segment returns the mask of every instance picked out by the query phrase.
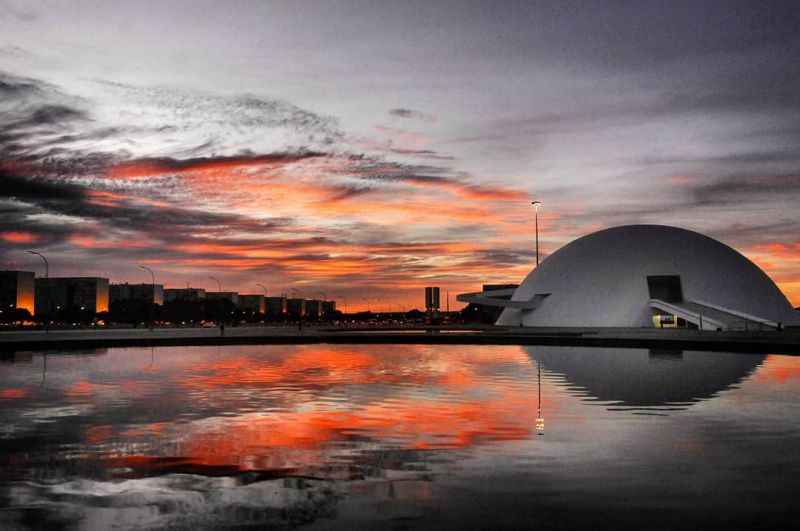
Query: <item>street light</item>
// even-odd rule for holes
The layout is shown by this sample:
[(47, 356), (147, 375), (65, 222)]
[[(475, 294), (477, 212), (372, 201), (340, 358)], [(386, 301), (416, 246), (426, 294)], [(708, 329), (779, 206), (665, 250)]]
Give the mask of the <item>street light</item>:
[[(45, 286), (45, 293), (47, 293), (47, 308), (46, 313), (44, 317), (45, 321), (45, 333), (48, 333), (49, 329), (49, 323), (50, 313), (52, 309), (52, 304), (51, 295), (50, 291), (49, 286)], [(45, 278), (49, 278), (49, 263), (45, 256), (39, 252), (31, 250), (27, 250), (26, 253), (38, 256), (42, 259), (45, 265)], [(34, 305), (34, 315), (36, 312), (34, 303)]]
[(536, 254), (536, 263), (537, 269), (539, 264), (539, 247), (538, 224), (538, 212), (542, 205), (541, 201), (535, 200), (530, 203), (534, 206), (535, 214), (535, 220)]
[(217, 283), (219, 292), (222, 292), (221, 284), (219, 280), (216, 278), (212, 276), (209, 277), (209, 279), (213, 280)]
[(26, 253), (39, 256), (44, 262), (45, 266), (45, 278), (49, 278), (49, 264), (45, 256), (42, 254), (38, 252), (31, 250), (27, 250)]
[(155, 285), (155, 278), (154, 273), (151, 268), (148, 267), (143, 265), (138, 265), (139, 268), (150, 273), (151, 277), (151, 284), (153, 288), (153, 297), (155, 301), (155, 293), (154, 289)]
[(145, 271), (150, 273), (151, 279), (151, 284), (152, 302), (149, 307), (150, 321), (150, 326), (151, 332), (154, 324), (153, 321), (153, 307), (156, 303), (155, 282), (155, 277), (154, 273), (152, 269), (146, 266), (142, 265), (138, 265), (139, 268)]
[(266, 298), (267, 294), (267, 288), (265, 285), (258, 283), (256, 285), (262, 288), (264, 292), (264, 295)]

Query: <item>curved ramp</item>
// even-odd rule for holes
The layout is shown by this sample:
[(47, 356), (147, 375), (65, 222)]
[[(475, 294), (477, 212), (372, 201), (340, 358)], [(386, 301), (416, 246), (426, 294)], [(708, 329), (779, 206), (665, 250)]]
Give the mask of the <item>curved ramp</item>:
[(730, 309), (697, 301), (668, 302), (658, 299), (650, 299), (649, 304), (651, 308), (669, 313), (685, 320), (704, 330), (772, 330), (781, 328), (779, 323)]

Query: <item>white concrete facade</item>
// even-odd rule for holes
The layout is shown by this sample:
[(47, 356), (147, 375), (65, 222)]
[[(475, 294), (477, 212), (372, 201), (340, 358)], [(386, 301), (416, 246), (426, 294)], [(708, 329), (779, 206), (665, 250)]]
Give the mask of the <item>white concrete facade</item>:
[(512, 297), (512, 301), (542, 301), (533, 310), (507, 307), (498, 319), (497, 325), (551, 326), (652, 327), (651, 293), (648, 284), (648, 276), (679, 276), (684, 300), (727, 310), (736, 315), (746, 315), (784, 325), (800, 325), (800, 312), (795, 311), (773, 281), (755, 264), (735, 250), (709, 237), (680, 228), (656, 225), (631, 225), (606, 229), (577, 239), (552, 254), (528, 275)]

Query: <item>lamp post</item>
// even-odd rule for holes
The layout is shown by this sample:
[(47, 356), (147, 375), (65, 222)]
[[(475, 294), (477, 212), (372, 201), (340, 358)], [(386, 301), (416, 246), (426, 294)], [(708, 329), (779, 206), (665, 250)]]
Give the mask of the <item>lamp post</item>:
[(219, 280), (216, 278), (212, 276), (209, 277), (209, 279), (213, 280), (217, 283), (219, 292), (222, 292), (221, 284)]
[(538, 212), (542, 204), (539, 200), (535, 200), (530, 203), (533, 205), (535, 212), (535, 221), (536, 255), (536, 263), (537, 269), (539, 264), (539, 246), (538, 223)]
[(267, 295), (267, 288), (264, 284), (258, 283), (256, 285), (262, 288), (264, 292), (264, 296), (266, 297)]
[(155, 294), (155, 277), (154, 273), (152, 269), (148, 267), (143, 265), (139, 265), (138, 267), (143, 270), (150, 273), (151, 279), (151, 288), (152, 296), (153, 300), (149, 306), (150, 322), (150, 330), (153, 331), (153, 307), (155, 304), (156, 297)]
[[(38, 256), (42, 259), (45, 265), (45, 278), (49, 278), (49, 263), (44, 255), (36, 251), (31, 250), (27, 250), (26, 253)], [(45, 286), (45, 290), (47, 293), (47, 312), (48, 314), (51, 310), (52, 303), (50, 297), (50, 291), (49, 286)], [(49, 329), (49, 315), (45, 315), (45, 333), (48, 333)], [(36, 312), (34, 303), (34, 305), (34, 315)]]
[(151, 284), (153, 291), (153, 299), (155, 302), (155, 278), (154, 273), (151, 268), (148, 267), (143, 265), (139, 265), (138, 267), (143, 270), (148, 272), (151, 276)]
[(45, 278), (49, 278), (49, 264), (45, 256), (42, 254), (36, 251), (31, 250), (27, 250), (26, 253), (39, 256), (43, 261), (45, 265)]

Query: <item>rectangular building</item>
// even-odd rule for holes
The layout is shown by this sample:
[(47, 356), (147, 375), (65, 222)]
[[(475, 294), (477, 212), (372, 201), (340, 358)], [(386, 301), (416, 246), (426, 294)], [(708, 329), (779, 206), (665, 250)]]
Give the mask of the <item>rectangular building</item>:
[(240, 296), (238, 292), (216, 292), (206, 291), (206, 300), (228, 300), (234, 304), (238, 308), (240, 305)]
[(438, 310), (440, 307), (440, 287), (425, 287), (425, 304), (426, 310)]
[(266, 308), (264, 295), (255, 294), (239, 295), (239, 308), (244, 311), (253, 312), (264, 314)]
[(322, 312), (323, 316), (328, 317), (333, 315), (336, 311), (336, 301), (322, 301)]
[(201, 288), (169, 288), (164, 290), (164, 298), (165, 302), (185, 301), (192, 302), (198, 302), (206, 299), (206, 290)]
[(287, 310), (288, 316), (295, 318), (304, 317), (306, 313), (306, 303), (305, 299), (295, 298), (286, 299)]
[(96, 277), (52, 277), (35, 279), (35, 311), (37, 315), (50, 315), (58, 311), (69, 309), (85, 311), (92, 313), (98, 313), (108, 311), (109, 301), (109, 279)]
[(284, 297), (265, 297), (266, 313), (267, 316), (276, 318), (283, 317), (287, 314), (287, 299)]
[(20, 271), (0, 271), (0, 310), (26, 309), (33, 315), (35, 310), (34, 300), (35, 288), (34, 290), (35, 278), (34, 272)]
[(306, 317), (313, 319), (318, 319), (321, 315), (322, 305), (322, 301), (318, 300), (311, 299), (305, 301), (305, 313)]
[(124, 283), (122, 284), (111, 284), (109, 287), (109, 297), (110, 303), (117, 301), (137, 300), (162, 305), (164, 301), (164, 290), (163, 285), (157, 284), (132, 284)]

